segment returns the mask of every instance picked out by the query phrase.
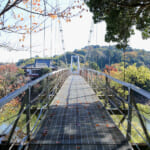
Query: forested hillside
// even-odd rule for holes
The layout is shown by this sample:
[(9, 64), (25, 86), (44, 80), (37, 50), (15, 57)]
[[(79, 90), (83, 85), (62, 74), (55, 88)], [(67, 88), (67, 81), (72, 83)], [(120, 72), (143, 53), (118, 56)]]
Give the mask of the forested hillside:
[[(88, 60), (92, 62), (96, 62), (98, 65), (100, 69), (106, 68), (105, 67), (105, 65), (114, 64), (123, 62), (124, 59), (123, 54), (123, 50), (118, 49), (114, 46), (109, 46), (111, 47), (105, 46), (102, 47), (98, 46), (88, 46), (90, 47), (86, 47), (80, 50), (75, 50), (74, 53), (78, 54), (82, 57), (84, 57), (87, 51), (88, 50), (89, 50), (89, 54), (87, 58), (87, 60)], [(133, 48), (128, 47), (125, 51), (125, 57), (126, 67), (135, 63), (136, 63), (137, 67), (144, 65), (150, 68), (150, 52), (143, 50), (131, 49)]]
[[(114, 46), (102, 46), (95, 45), (91, 46), (87, 46), (79, 50), (77, 49), (72, 52), (68, 52), (65, 54), (66, 56), (67, 63), (70, 64), (71, 59), (71, 55), (79, 55), (80, 57), (80, 63), (84, 63), (85, 60), (87, 65), (89, 61), (89, 65), (94, 66), (96, 67), (98, 64), (98, 69), (99, 67), (102, 71), (104, 69), (106, 65), (110, 65), (118, 63), (123, 63), (124, 58), (123, 55), (123, 50), (118, 49)], [(134, 49), (130, 47), (127, 47), (125, 51), (125, 57), (126, 67), (128, 66), (136, 63), (136, 67), (143, 66), (143, 65), (149, 68), (150, 68), (150, 52), (148, 51), (143, 50), (139, 49)], [(64, 65), (65, 61), (65, 56), (63, 55), (59, 55), (61, 56), (55, 56), (52, 58), (54, 61), (58, 66), (63, 65)], [(22, 60), (21, 60), (16, 64), (20, 66), (23, 66), (27, 64), (33, 63), (36, 58), (40, 58), (38, 57), (35, 58)], [(86, 55), (86, 60), (85, 58)], [(94, 64), (95, 63), (97, 64)]]

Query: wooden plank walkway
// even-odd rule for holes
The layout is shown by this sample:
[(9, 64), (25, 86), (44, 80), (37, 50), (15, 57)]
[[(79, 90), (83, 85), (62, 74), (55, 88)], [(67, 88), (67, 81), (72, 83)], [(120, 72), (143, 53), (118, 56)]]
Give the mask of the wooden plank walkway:
[(32, 141), (30, 145), (30, 150), (130, 150), (132, 149), (129, 143), (127, 142), (122, 134), (116, 126), (110, 117), (108, 113), (103, 107), (95, 93), (82, 77), (77, 75), (70, 75), (67, 79), (53, 101), (51, 105), (47, 115), (41, 127)]

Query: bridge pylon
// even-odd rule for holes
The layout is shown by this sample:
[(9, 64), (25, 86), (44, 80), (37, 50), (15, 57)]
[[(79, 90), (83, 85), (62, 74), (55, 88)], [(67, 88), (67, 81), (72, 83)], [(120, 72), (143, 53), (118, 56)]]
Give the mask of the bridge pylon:
[[(72, 73), (79, 74), (80, 72), (80, 65), (79, 56), (77, 55), (72, 55), (71, 58), (71, 67), (70, 65), (71, 71)], [(78, 70), (74, 71), (73, 64), (75, 61), (73, 60), (78, 60), (76, 61), (77, 65), (77, 69)]]

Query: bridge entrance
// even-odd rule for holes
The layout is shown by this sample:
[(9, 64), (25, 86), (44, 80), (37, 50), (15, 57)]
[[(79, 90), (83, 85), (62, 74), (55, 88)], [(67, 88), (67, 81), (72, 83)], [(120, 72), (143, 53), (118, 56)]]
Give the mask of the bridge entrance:
[(79, 74), (80, 68), (79, 56), (74, 55), (72, 56), (71, 57), (71, 67), (70, 65), (71, 69), (71, 72), (74, 74)]

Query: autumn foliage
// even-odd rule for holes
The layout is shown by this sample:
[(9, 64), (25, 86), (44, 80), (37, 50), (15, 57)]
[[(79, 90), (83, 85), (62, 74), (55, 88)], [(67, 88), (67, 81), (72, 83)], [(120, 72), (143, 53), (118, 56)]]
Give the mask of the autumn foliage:
[(14, 49), (14, 46), (10, 44), (10, 40), (2, 42), (0, 44), (2, 47), (7, 48), (11, 50), (27, 50), (27, 46), (26, 42), (28, 42), (28, 35), (36, 34), (44, 30), (45, 30), (44, 24), (46, 23), (46, 27), (47, 29), (49, 22), (47, 21), (61, 23), (62, 20), (68, 23), (72, 21), (72, 18), (78, 16), (79, 18), (83, 18), (82, 13), (83, 12), (88, 11), (87, 7), (85, 7), (85, 3), (81, 0), (74, 1), (67, 3), (64, 1), (58, 1), (38, 0), (11, 0), (9, 1), (2, 1), (1, 7), (0, 18), (0, 30), (5, 32), (5, 36), (6, 34), (10, 35), (10, 33), (15, 33), (17, 36), (16, 40), (17, 39), (18, 44)]
[(23, 75), (20, 75), (19, 72), (19, 68), (14, 64), (7, 64), (5, 65), (0, 65), (0, 98), (4, 97), (5, 96), (9, 93), (14, 91), (19, 88), (25, 84), (26, 80)]
[(118, 71), (114, 66), (110, 66), (106, 65), (105, 66), (104, 72), (106, 73), (113, 72), (111, 71), (117, 72)]

